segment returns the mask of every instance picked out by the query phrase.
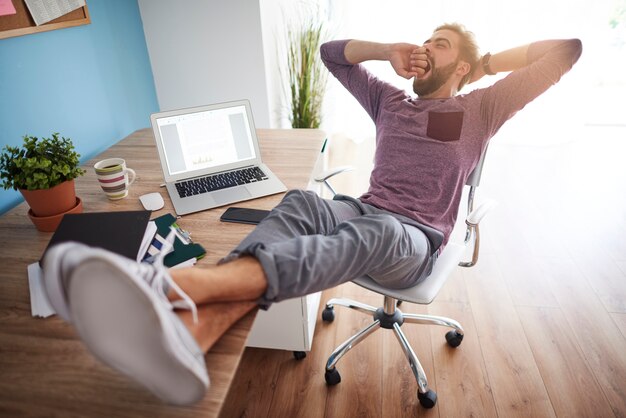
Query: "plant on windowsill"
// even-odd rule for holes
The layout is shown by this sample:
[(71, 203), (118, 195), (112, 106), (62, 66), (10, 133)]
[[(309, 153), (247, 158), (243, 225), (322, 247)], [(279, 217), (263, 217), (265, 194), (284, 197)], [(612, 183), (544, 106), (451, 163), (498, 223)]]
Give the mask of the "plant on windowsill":
[(319, 128), (322, 120), (322, 104), (327, 82), (327, 72), (321, 60), (319, 49), (325, 35), (323, 24), (318, 22), (313, 18), (306, 18), (299, 28), (289, 27), (288, 32), (288, 56), (287, 63), (290, 99), (289, 106), (289, 118), (293, 128)]
[(10, 189), (19, 190), (30, 207), (28, 214), (38, 230), (46, 232), (54, 231), (65, 213), (82, 213), (82, 201), (76, 197), (74, 179), (86, 173), (79, 166), (79, 159), (80, 155), (75, 152), (73, 142), (68, 138), (59, 138), (59, 133), (53, 133), (51, 138), (39, 138), (27, 135), (23, 137), (22, 147), (5, 145), (0, 156), (0, 184), (5, 190)]

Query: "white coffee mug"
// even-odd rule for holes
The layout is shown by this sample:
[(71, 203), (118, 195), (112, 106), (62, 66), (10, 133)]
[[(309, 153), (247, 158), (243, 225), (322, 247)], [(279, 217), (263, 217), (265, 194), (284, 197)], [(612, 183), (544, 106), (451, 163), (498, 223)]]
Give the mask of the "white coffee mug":
[(126, 163), (124, 159), (120, 158), (110, 158), (97, 162), (94, 166), (95, 171), (100, 185), (107, 197), (111, 200), (116, 200), (124, 198), (128, 195), (128, 190), (130, 186), (135, 180), (136, 174), (133, 169), (126, 167)]

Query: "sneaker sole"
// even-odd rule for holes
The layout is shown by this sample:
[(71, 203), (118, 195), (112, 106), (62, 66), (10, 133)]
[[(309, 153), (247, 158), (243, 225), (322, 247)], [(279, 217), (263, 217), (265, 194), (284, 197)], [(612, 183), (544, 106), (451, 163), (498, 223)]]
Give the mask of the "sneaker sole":
[(123, 373), (146, 387), (161, 399), (171, 404), (182, 405), (192, 404), (203, 398), (208, 386), (208, 377), (203, 365), (204, 376), (193, 370), (198, 362), (189, 351), (177, 345), (178, 335), (165, 310), (159, 309), (158, 301), (144, 282), (138, 282), (111, 261), (96, 258), (85, 261), (73, 272), (68, 292), (74, 324), (80, 336), (92, 353), (104, 363)]

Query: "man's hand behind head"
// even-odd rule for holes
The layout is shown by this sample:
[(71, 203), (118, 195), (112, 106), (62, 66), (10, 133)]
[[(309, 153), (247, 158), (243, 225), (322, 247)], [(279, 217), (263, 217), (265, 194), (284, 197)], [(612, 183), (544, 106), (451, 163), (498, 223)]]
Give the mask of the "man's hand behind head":
[(473, 83), (483, 78), (486, 74), (484, 71), (482, 66), (480, 60), (474, 65), (473, 64), (472, 72), (471, 76), (468, 82), (469, 84)]

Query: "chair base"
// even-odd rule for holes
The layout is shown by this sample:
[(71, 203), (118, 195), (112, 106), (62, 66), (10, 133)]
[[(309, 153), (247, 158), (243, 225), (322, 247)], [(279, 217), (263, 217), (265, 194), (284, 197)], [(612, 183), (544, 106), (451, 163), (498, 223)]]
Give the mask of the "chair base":
[(328, 301), (322, 315), (322, 319), (326, 322), (332, 322), (334, 318), (334, 305), (343, 306), (373, 316), (373, 322), (349, 338), (332, 352), (327, 361), (325, 371), (325, 377), (327, 384), (332, 385), (338, 384), (341, 380), (339, 373), (335, 368), (338, 361), (349, 351), (378, 329), (383, 328), (393, 330), (403, 350), (418, 384), (418, 398), (422, 407), (431, 408), (436, 404), (437, 396), (435, 392), (429, 389), (425, 373), (416, 355), (401, 328), (404, 323), (413, 323), (445, 326), (453, 329), (446, 334), (446, 341), (452, 347), (459, 347), (463, 338), (464, 332), (460, 324), (452, 319), (438, 316), (404, 313), (397, 308), (398, 300), (384, 295), (384, 307), (378, 308), (349, 299), (341, 298), (334, 298)]

